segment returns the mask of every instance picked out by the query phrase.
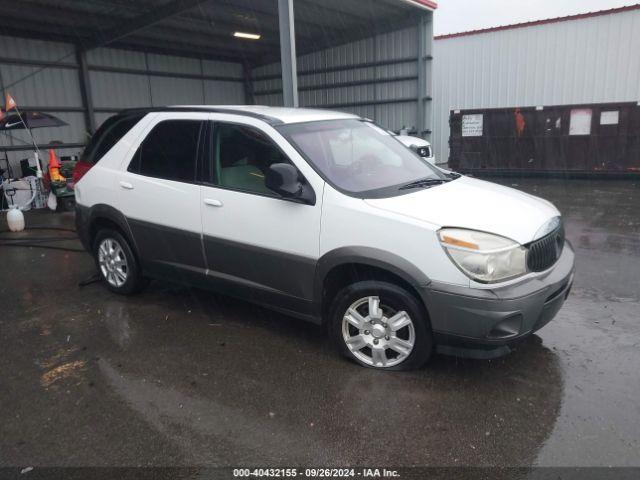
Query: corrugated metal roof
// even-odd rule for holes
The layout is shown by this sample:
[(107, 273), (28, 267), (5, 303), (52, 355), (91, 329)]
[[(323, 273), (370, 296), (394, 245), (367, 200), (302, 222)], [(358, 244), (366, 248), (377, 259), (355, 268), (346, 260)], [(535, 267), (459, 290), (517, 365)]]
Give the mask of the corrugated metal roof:
[(454, 33), (435, 36), (434, 39), (439, 40), (458, 37), (474, 35), (498, 31), (529, 27), (533, 26), (577, 20), (605, 15), (609, 15), (634, 10), (640, 9), (640, 3), (632, 5), (609, 9), (566, 16), (532, 21), (514, 24), (504, 25), (468, 31)]
[[(0, 34), (14, 37), (33, 38), (78, 44), (89, 50), (105, 46), (163, 54), (232, 61), (245, 61), (254, 65), (276, 61), (280, 58), (278, 9), (275, 1), (226, 0), (222, 2), (210, 0), (138, 0), (134, 2), (126, 0), (61, 0), (54, 2), (39, 0), (23, 0), (19, 2), (0, 2)], [(297, 50), (301, 55), (409, 26), (413, 21), (415, 10), (436, 8), (434, 0), (296, 0), (296, 28)], [(260, 40), (253, 42), (232, 38), (235, 31), (261, 34)]]

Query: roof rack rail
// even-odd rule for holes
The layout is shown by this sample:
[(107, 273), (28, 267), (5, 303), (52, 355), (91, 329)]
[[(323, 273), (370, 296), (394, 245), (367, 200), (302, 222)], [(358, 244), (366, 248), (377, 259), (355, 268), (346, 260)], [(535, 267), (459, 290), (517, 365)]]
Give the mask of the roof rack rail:
[(165, 106), (163, 107), (148, 107), (124, 109), (118, 112), (117, 115), (140, 114), (159, 112), (199, 112), (222, 113), (245, 116), (255, 118), (263, 121), (273, 126), (283, 124), (283, 122), (277, 118), (247, 110), (247, 111), (238, 109), (209, 106), (177, 107)]

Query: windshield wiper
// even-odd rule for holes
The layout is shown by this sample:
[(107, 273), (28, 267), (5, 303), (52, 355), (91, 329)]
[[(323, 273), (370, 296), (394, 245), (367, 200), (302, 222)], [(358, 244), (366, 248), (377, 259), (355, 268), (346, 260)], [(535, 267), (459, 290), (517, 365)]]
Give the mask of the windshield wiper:
[(423, 179), (401, 186), (398, 190), (405, 190), (419, 188), (423, 188), (430, 187), (442, 184), (447, 182), (449, 180), (439, 179), (430, 179)]

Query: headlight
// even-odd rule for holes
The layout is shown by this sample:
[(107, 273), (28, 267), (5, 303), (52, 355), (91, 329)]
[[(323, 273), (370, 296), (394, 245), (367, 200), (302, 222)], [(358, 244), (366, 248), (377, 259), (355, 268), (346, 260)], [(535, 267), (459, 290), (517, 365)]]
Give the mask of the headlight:
[(471, 230), (452, 228), (443, 228), (438, 233), (440, 241), (454, 263), (469, 277), (480, 282), (487, 283), (507, 280), (527, 273), (526, 260), (526, 249), (515, 241), (497, 235)]

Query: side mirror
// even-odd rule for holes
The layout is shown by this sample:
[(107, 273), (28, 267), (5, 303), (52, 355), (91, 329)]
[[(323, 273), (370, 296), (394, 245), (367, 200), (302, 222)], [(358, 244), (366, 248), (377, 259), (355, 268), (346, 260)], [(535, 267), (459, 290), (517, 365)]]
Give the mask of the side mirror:
[(285, 198), (302, 203), (315, 204), (315, 194), (308, 184), (301, 180), (299, 172), (293, 165), (286, 163), (277, 163), (271, 165), (269, 169), (266, 173), (265, 184), (268, 189), (280, 195)]

